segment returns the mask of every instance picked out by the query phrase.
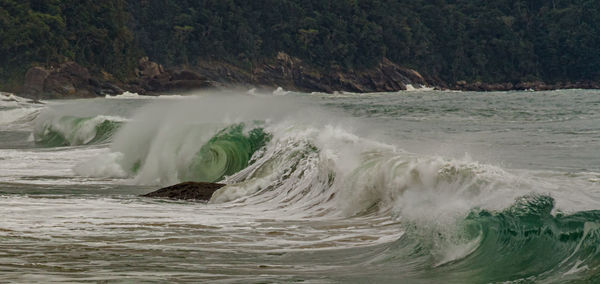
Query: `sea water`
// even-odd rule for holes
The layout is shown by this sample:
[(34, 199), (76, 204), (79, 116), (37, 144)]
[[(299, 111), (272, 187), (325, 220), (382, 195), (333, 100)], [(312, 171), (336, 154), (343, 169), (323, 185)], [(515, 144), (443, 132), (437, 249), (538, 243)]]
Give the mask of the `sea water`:
[[(600, 282), (600, 90), (564, 90), (541, 92), (478, 92), (420, 91), (364, 94), (342, 93), (329, 94), (288, 92), (280, 89), (272, 93), (257, 91), (207, 91), (175, 96), (144, 97), (133, 94), (97, 99), (35, 102), (3, 93), (0, 100), (0, 282), (169, 282), (174, 281), (205, 282), (412, 283), (529, 283)], [(190, 180), (226, 183), (207, 203), (143, 198), (138, 196), (164, 186)]]

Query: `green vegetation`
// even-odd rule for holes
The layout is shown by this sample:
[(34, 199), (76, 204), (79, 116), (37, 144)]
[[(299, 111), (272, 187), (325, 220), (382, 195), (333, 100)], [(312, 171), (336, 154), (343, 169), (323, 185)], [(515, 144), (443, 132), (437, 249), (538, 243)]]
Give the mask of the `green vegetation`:
[(69, 59), (77, 62), (88, 67), (93, 71), (106, 70), (121, 78), (133, 73), (133, 64), (138, 61), (139, 51), (133, 44), (134, 37), (127, 25), (131, 15), (127, 12), (125, 2), (121, 0), (105, 0), (101, 1), (81, 0), (0, 0), (0, 83), (22, 78), (26, 70), (33, 65), (51, 66)]
[(511, 82), (541, 80), (548, 82), (565, 81), (600, 81), (600, 1), (594, 0), (433, 0), (252, 0), (210, 0), (200, 1), (130, 0), (83, 1), (65, 0), (0, 0), (0, 82), (22, 76), (27, 67), (36, 64), (48, 65), (68, 59), (74, 60), (96, 71), (105, 70), (121, 78), (130, 75), (139, 56), (144, 55), (167, 66), (189, 64), (208, 59), (221, 60), (248, 68), (282, 51), (320, 68), (362, 69), (372, 66), (385, 57), (401, 65), (414, 68), (430, 77), (452, 83), (459, 80), (492, 82)]

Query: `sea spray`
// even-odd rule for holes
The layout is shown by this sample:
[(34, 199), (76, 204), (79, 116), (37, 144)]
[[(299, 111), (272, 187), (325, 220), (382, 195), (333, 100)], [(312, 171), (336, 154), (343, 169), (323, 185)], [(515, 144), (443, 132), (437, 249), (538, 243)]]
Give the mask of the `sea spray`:
[(17, 108), (5, 110), (0, 110), (0, 126), (16, 128), (15, 125), (18, 126), (29, 123), (35, 119), (40, 112), (40, 108), (32, 108), (28, 107), (26, 108)]
[(219, 180), (244, 168), (254, 152), (260, 149), (271, 136), (262, 129), (263, 125), (274, 119), (280, 119), (287, 112), (293, 112), (293, 105), (284, 102), (253, 98), (249, 96), (224, 96), (217, 98), (212, 96), (202, 97), (192, 97), (182, 100), (174, 100), (158, 102), (149, 105), (134, 116), (131, 122), (127, 123), (115, 136), (111, 151), (115, 153), (123, 153), (118, 165), (140, 184), (172, 184), (183, 180), (214, 181)]
[[(169, 100), (140, 98), (134, 99), (49, 102), (38, 118), (91, 118), (110, 115), (126, 119), (107, 143), (52, 148), (22, 143), (22, 148), (0, 149), (1, 213), (6, 217), (0, 232), (6, 246), (3, 266), (14, 270), (5, 279), (23, 282), (23, 271), (60, 281), (64, 275), (91, 280), (110, 280), (127, 275), (143, 282), (180, 276), (190, 280), (287, 282), (298, 281), (407, 283), (493, 283), (497, 282), (530, 283), (598, 282), (598, 202), (597, 139), (597, 92), (559, 91), (548, 94), (416, 92), (369, 94), (300, 94), (292, 92), (285, 96), (261, 95), (201, 94)], [(137, 197), (158, 187), (201, 175), (226, 182), (208, 204), (157, 200)], [(15, 141), (25, 140), (24, 130), (1, 132)], [(14, 258), (30, 263), (52, 262), (51, 266), (14, 266)], [(105, 270), (97, 271), (88, 262), (104, 263)], [(74, 252), (89, 261), (73, 261)], [(183, 255), (194, 262), (180, 262)], [(340, 110), (359, 119), (338, 114)]]
[[(222, 180), (231, 185), (220, 190), (212, 202), (223, 202), (259, 193), (263, 201), (269, 199), (295, 206), (327, 208), (326, 211), (347, 216), (360, 215), (375, 211), (381, 214), (392, 214), (408, 220), (416, 220), (422, 224), (439, 223), (451, 223), (464, 217), (471, 208), (480, 207), (495, 209), (505, 208), (524, 190), (543, 193), (550, 187), (526, 176), (515, 175), (496, 166), (474, 162), (470, 158), (454, 159), (408, 153), (397, 146), (362, 137), (353, 131), (359, 124), (342, 123), (353, 120), (329, 112), (325, 114), (318, 108), (288, 96), (260, 97), (223, 94), (219, 96), (207, 96), (152, 103), (141, 109), (115, 134), (110, 151), (118, 154), (117, 166), (104, 166), (110, 159), (97, 162), (100, 168), (119, 168), (137, 183), (167, 185), (187, 180), (212, 181)], [(555, 184), (553, 189), (559, 196), (563, 185)], [(93, 175), (93, 171), (83, 171), (75, 167), (80, 174)], [(570, 200), (561, 197), (561, 203)], [(300, 200), (309, 200), (304, 206)]]
[[(244, 110), (234, 108), (217, 113), (203, 105), (209, 101), (211, 106), (231, 103), (231, 98), (193, 98), (186, 102), (162, 103), (145, 108), (119, 131), (111, 148), (116, 168), (110, 166), (110, 159), (98, 162), (97, 173), (104, 174), (113, 170), (118, 178), (121, 168), (138, 184), (169, 184), (189, 179), (220, 180), (228, 185), (216, 191), (209, 204), (243, 208), (257, 212), (281, 212), (288, 218), (391, 218), (403, 224), (402, 229), (384, 252), (374, 255), (368, 262), (385, 267), (413, 262), (420, 263), (424, 279), (432, 279), (450, 273), (457, 279), (478, 279), (484, 282), (504, 279), (505, 275), (494, 267), (502, 267), (514, 272), (514, 280), (531, 278), (546, 279), (560, 275), (582, 275), (586, 273), (585, 265), (597, 266), (596, 253), (587, 240), (595, 241), (594, 211), (583, 212), (584, 221), (572, 223), (579, 215), (553, 216), (556, 201), (546, 193), (551, 190), (564, 203), (582, 203), (584, 195), (562, 196), (564, 185), (559, 183), (551, 184), (522, 172), (517, 175), (498, 166), (473, 161), (468, 155), (458, 160), (406, 152), (401, 147), (361, 136), (339, 122), (339, 118), (329, 115), (328, 123), (319, 123), (316, 118), (323, 118), (318, 109), (307, 109), (311, 116), (302, 115), (288, 106), (287, 112), (272, 112), (267, 108), (278, 105), (303, 106), (292, 100), (269, 99), (259, 96), (254, 103), (243, 97), (236, 97), (246, 105)], [(522, 263), (514, 265), (513, 260), (523, 249), (531, 254), (529, 258), (522, 255)], [(557, 251), (551, 261), (547, 252), (540, 251), (545, 245)], [(252, 144), (254, 132), (259, 138), (260, 143)], [(517, 274), (523, 265), (532, 267)], [(523, 192), (531, 192), (532, 196), (522, 196)], [(564, 267), (555, 267), (564, 260)], [(507, 250), (499, 256), (497, 250)], [(494, 262), (495, 266), (483, 265)]]

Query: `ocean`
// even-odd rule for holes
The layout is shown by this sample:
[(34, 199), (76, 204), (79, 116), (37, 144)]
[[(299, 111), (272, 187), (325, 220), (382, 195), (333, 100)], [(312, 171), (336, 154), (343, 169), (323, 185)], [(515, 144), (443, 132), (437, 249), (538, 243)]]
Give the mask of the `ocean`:
[[(420, 90), (373, 94), (273, 92), (238, 89), (158, 96), (125, 95), (94, 99), (33, 102), (10, 94), (0, 96), (0, 282), (32, 283), (65, 282), (361, 283), (600, 283), (600, 90), (563, 90), (539, 92), (463, 92)], [(225, 182), (208, 203), (145, 198), (138, 196), (183, 181)]]

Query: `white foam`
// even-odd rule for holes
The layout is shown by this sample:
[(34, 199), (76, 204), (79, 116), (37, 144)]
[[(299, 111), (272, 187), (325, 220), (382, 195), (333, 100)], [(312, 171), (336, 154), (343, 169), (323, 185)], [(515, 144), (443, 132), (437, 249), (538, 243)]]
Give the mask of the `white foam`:
[(0, 125), (4, 125), (13, 123), (18, 122), (27, 123), (25, 122), (30, 122), (40, 113), (40, 108), (13, 108), (15, 109), (4, 110), (0, 110)]
[(105, 178), (109, 177), (122, 178), (127, 177), (127, 173), (121, 168), (120, 163), (124, 154), (116, 152), (117, 153), (104, 153), (97, 156), (84, 162), (78, 163), (74, 168), (73, 166), (73, 171), (79, 175), (89, 177), (98, 177)]
[(423, 86), (425, 85), (420, 85), (417, 87), (415, 87), (411, 84), (406, 84), (406, 90), (404, 91), (433, 91), (434, 89), (433, 87)]
[(41, 104), (41, 102), (33, 102), (32, 100), (17, 96), (13, 94), (0, 92), (0, 107), (8, 108), (23, 107), (32, 106)]
[(584, 261), (578, 259), (576, 262), (567, 272), (563, 273), (563, 276), (571, 275), (572, 274), (576, 274), (583, 271), (589, 270), (589, 269), (588, 265), (581, 265), (585, 262)]
[(91, 179), (78, 176), (72, 169), (74, 165), (83, 163), (92, 159), (100, 155), (107, 155), (106, 149), (94, 148), (58, 148), (56, 149), (12, 150), (0, 149), (0, 156), (2, 159), (0, 163), (0, 182), (35, 184), (58, 184), (62, 185), (75, 184), (106, 183), (106, 180)]
[(289, 91), (285, 91), (282, 87), (278, 87), (277, 89), (273, 91), (273, 95), (278, 96), (282, 96), (286, 95), (290, 93)]
[(442, 266), (448, 263), (456, 261), (464, 258), (468, 256), (475, 251), (480, 244), (481, 240), (481, 233), (478, 237), (472, 240), (465, 243), (454, 243), (446, 242), (443, 248), (438, 252), (441, 256), (438, 256), (439, 260), (433, 266), (436, 267)]
[(142, 100), (159, 99), (181, 99), (188, 98), (191, 96), (189, 95), (176, 95), (172, 94), (166, 95), (151, 96), (145, 95), (140, 95), (137, 93), (133, 93), (126, 91), (125, 92), (119, 95), (111, 96), (113, 95), (105, 95), (106, 100), (107, 99), (138, 99)]
[[(223, 96), (193, 97), (170, 102), (156, 102), (145, 107), (116, 134), (111, 152), (124, 154), (118, 161), (109, 159), (108, 163), (116, 163), (140, 184), (168, 185), (182, 181), (200, 147), (218, 131), (231, 124), (258, 120), (265, 122), (265, 131), (274, 135), (264, 150), (256, 153), (249, 167), (225, 179), (229, 185), (215, 193), (212, 203), (241, 202), (247, 204), (260, 204), (267, 208), (285, 207), (289, 215), (335, 215), (350, 216), (377, 209), (382, 214), (391, 214), (407, 220), (435, 227), (454, 227), (455, 222), (462, 219), (473, 208), (500, 210), (512, 204), (516, 197), (532, 192), (551, 195), (557, 199), (557, 207), (585, 210), (598, 204), (588, 195), (600, 192), (574, 194), (569, 188), (574, 180), (556, 180), (548, 181), (548, 177), (536, 178), (535, 174), (522, 171), (511, 172), (493, 165), (478, 163), (467, 157), (460, 159), (447, 159), (443, 157), (411, 154), (396, 147), (359, 136), (352, 131), (354, 124), (347, 118), (338, 118), (334, 114), (304, 105), (290, 96), (279, 97)], [(583, 191), (594, 186), (584, 177), (576, 187)], [(101, 169), (87, 171), (101, 175), (111, 172), (102, 170), (106, 165), (99, 165)], [(134, 173), (130, 170), (136, 167), (136, 163), (142, 166)]]
[(152, 97), (146, 96), (142, 96), (137, 93), (133, 93), (128, 91), (126, 91), (121, 94), (112, 96), (113, 95), (105, 95), (105, 98), (110, 99), (145, 99), (150, 98)]

